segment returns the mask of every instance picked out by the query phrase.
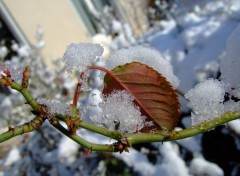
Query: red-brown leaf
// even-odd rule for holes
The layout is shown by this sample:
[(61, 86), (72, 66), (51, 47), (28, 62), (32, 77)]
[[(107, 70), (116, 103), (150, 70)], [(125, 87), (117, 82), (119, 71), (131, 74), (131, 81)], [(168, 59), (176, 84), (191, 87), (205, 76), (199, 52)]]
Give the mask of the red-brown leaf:
[[(179, 104), (178, 98), (175, 91), (169, 82), (159, 73), (152, 68), (144, 64), (137, 62), (131, 62), (133, 63), (126, 64), (122, 66), (119, 66), (112, 70), (112, 74), (106, 74), (104, 81), (104, 87), (103, 94), (107, 95), (116, 90), (125, 90), (131, 93), (135, 97), (134, 103), (140, 107), (141, 113), (147, 117), (147, 121), (154, 121), (154, 128), (157, 128), (159, 130), (172, 130), (176, 125), (180, 115)], [(142, 130), (145, 132), (149, 132), (152, 128), (146, 127)]]

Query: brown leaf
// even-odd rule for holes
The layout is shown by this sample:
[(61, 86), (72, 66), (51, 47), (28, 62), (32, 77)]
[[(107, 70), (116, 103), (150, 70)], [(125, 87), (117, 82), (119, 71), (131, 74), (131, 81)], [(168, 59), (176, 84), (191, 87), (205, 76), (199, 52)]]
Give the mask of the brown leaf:
[[(116, 90), (125, 90), (131, 93), (135, 97), (134, 103), (140, 107), (141, 113), (147, 117), (147, 121), (154, 121), (154, 129), (163, 130), (172, 130), (176, 126), (179, 119), (180, 114), (180, 110), (178, 98), (175, 91), (169, 82), (159, 73), (152, 68), (144, 64), (137, 62), (133, 62), (131, 63), (116, 67), (111, 73), (107, 73), (104, 79), (104, 87), (103, 94), (107, 95)], [(149, 127), (145, 127), (143, 130), (144, 132), (148, 132), (153, 129)]]

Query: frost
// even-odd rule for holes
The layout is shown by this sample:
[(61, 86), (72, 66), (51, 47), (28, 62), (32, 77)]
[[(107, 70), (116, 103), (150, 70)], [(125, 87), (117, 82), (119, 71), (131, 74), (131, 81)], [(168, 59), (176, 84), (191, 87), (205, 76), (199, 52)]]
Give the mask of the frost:
[(117, 66), (136, 61), (146, 64), (153, 68), (164, 76), (175, 88), (179, 86), (179, 82), (178, 78), (174, 75), (172, 66), (168, 60), (164, 59), (162, 55), (156, 50), (152, 48), (144, 46), (137, 46), (135, 47), (131, 47), (133, 48), (119, 50), (113, 53), (110, 57), (109, 61), (107, 62), (107, 66), (109, 70), (113, 69)]
[(91, 119), (94, 123), (98, 125), (106, 128), (109, 130), (117, 130), (121, 132), (122, 133), (133, 133), (139, 130), (144, 127), (144, 122), (146, 117), (142, 116), (140, 112), (139, 107), (135, 106), (132, 101), (135, 99), (130, 95), (130, 94), (125, 91), (116, 91), (111, 94), (107, 97), (103, 97), (103, 102), (99, 104), (99, 105), (102, 110), (102, 111), (101, 115), (96, 115), (92, 117), (91, 118)]
[(51, 100), (44, 98), (38, 98), (37, 101), (38, 103), (43, 104), (47, 106), (51, 114), (57, 113), (60, 114), (64, 115), (68, 114), (69, 110), (70, 110), (70, 106), (66, 104), (58, 102), (57, 100)]
[(194, 126), (209, 120), (214, 119), (214, 118), (219, 116), (224, 113), (224, 108), (223, 104), (225, 92), (223, 83), (217, 80), (211, 79), (209, 79), (199, 84), (189, 91), (185, 96), (189, 101), (189, 107), (191, 107), (193, 111), (192, 114), (192, 125)]
[(103, 53), (103, 48), (101, 45), (97, 44), (83, 43), (79, 43), (81, 44), (70, 44), (67, 48), (66, 52), (64, 53), (63, 60), (65, 63), (65, 68), (68, 73), (70, 73), (75, 69), (81, 72), (81, 71), (85, 70), (87, 66), (91, 65), (91, 63), (97, 59), (97, 57), (102, 55)]

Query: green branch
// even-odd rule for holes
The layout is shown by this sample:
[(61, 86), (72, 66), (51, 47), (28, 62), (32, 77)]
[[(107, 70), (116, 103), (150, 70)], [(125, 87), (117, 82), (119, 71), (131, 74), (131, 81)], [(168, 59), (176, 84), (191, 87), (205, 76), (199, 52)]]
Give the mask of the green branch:
[(50, 123), (62, 133), (67, 136), (74, 141), (86, 148), (92, 151), (96, 151), (109, 152), (116, 152), (116, 147), (115, 149), (114, 145), (101, 144), (96, 144), (89, 142), (86, 140), (82, 138), (76, 134), (72, 134), (66, 129), (57, 121), (53, 121), (55, 122)]
[[(110, 131), (105, 128), (99, 127), (92, 124), (84, 121), (80, 121), (79, 127), (83, 128), (88, 130), (99, 134), (104, 136), (109, 137), (116, 140), (121, 140), (119, 139), (123, 138), (123, 135), (118, 131)], [(59, 120), (65, 122), (65, 119), (66, 117), (60, 114), (55, 114), (55, 116), (53, 117), (55, 117)]]
[[(95, 125), (82, 121), (77, 126), (91, 131), (113, 139), (115, 139), (119, 142), (109, 145), (99, 144), (94, 144), (82, 138), (76, 134), (71, 133), (66, 129), (56, 120), (49, 120), (51, 124), (65, 135), (84, 147), (92, 151), (102, 151), (106, 152), (127, 151), (127, 147), (135, 144), (142, 143), (159, 142), (172, 141), (195, 136), (213, 129), (216, 127), (226, 123), (233, 120), (240, 118), (240, 112), (229, 112), (219, 117), (188, 129), (177, 131), (166, 132), (156, 133), (142, 133), (126, 134), (122, 134), (117, 131), (110, 131), (104, 128), (95, 126)], [(33, 131), (40, 127), (43, 123), (48, 113), (43, 111), (45, 110), (39, 106), (38, 102), (33, 98), (27, 88), (24, 88), (19, 84), (13, 81), (10, 78), (6, 77), (1, 79), (0, 80), (0, 84), (10, 87), (18, 91), (23, 95), (27, 102), (39, 115), (35, 117), (32, 121), (16, 127), (12, 128), (10, 127), (8, 131), (0, 135), (0, 143), (5, 141), (15, 136), (25, 133)], [(63, 116), (55, 114), (52, 119), (56, 118), (65, 121)]]
[(11, 86), (11, 88), (16, 90), (20, 92), (24, 97), (27, 103), (35, 110), (36, 110), (38, 106), (38, 102), (33, 98), (28, 90), (24, 88), (19, 84), (15, 82), (12, 82), (10, 86)]
[(118, 131), (110, 131), (104, 128), (95, 126), (95, 125), (82, 121), (81, 122), (79, 126), (80, 127), (81, 127), (90, 131), (100, 134), (104, 136), (109, 137), (113, 139), (119, 140), (124, 136)]
[(220, 117), (214, 119), (203, 123), (194, 127), (178, 131), (167, 132), (163, 133), (155, 133), (151, 134), (147, 133), (138, 133), (126, 135), (125, 141), (126, 139), (127, 141), (129, 146), (132, 146), (134, 144), (142, 143), (157, 142), (173, 141), (181, 139), (195, 136), (213, 129), (218, 126), (225, 124), (230, 121), (235, 120), (240, 118), (240, 112), (230, 112), (225, 114)]
[(44, 123), (45, 119), (39, 116), (36, 116), (33, 120), (29, 122), (19, 126), (13, 127), (15, 128), (9, 127), (9, 130), (7, 132), (0, 134), (0, 143), (1, 143), (14, 137), (26, 133), (36, 130), (38, 128)]
[(0, 79), (0, 84), (2, 84), (4, 86), (10, 86), (11, 88), (16, 90), (22, 94), (28, 104), (35, 110), (37, 110), (38, 104), (36, 100), (35, 100), (27, 89), (22, 87), (23, 86), (15, 82), (10, 78), (6, 77)]

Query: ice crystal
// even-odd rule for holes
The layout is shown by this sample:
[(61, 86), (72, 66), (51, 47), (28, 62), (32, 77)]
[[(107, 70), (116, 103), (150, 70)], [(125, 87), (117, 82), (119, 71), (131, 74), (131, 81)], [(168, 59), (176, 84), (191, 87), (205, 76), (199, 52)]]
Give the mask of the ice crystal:
[(131, 47), (133, 48), (119, 50), (112, 54), (107, 64), (108, 69), (111, 70), (115, 68), (116, 66), (121, 65), (135, 61), (143, 63), (148, 65), (153, 68), (164, 76), (175, 88), (179, 86), (179, 82), (178, 78), (174, 75), (172, 66), (168, 60), (164, 58), (163, 57), (158, 51), (152, 48), (144, 46), (137, 46), (135, 47)]
[(81, 44), (70, 44), (67, 48), (66, 52), (64, 53), (63, 60), (65, 63), (65, 68), (68, 73), (70, 73), (75, 69), (81, 72), (85, 70), (87, 66), (91, 65), (91, 63), (95, 61), (97, 58), (103, 54), (103, 48), (101, 45), (97, 44), (83, 43), (79, 43)]
[(140, 109), (135, 105), (133, 103), (134, 98), (127, 92), (125, 91), (116, 91), (111, 94), (103, 99), (103, 100), (99, 105), (102, 110), (102, 114), (91, 117), (91, 120), (96, 124), (109, 130), (117, 130), (121, 132), (122, 133), (133, 133), (139, 130), (144, 127), (145, 116), (141, 116)]
[(192, 115), (192, 125), (194, 126), (215, 118), (223, 114), (224, 112), (224, 108), (223, 104), (225, 92), (225, 87), (223, 83), (217, 80), (211, 79), (209, 79), (204, 81), (204, 82), (199, 84), (189, 91), (185, 96), (189, 100), (189, 104), (188, 104), (192, 109), (193, 110)]

